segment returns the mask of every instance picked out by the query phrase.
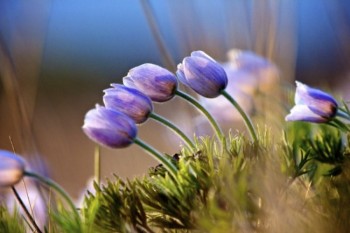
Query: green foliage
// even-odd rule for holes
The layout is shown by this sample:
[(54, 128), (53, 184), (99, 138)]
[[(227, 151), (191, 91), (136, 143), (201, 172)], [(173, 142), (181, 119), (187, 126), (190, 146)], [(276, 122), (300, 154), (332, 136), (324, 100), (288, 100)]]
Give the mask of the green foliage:
[(10, 214), (6, 208), (2, 205), (0, 205), (0, 232), (3, 233), (22, 233), (26, 232), (23, 220), (17, 211), (16, 209), (13, 214)]
[[(260, 131), (258, 143), (253, 143), (241, 135), (230, 135), (227, 139), (228, 150), (222, 150), (215, 140), (207, 137), (196, 139), (196, 154), (184, 149), (179, 153), (174, 155), (172, 162), (179, 168), (176, 179), (169, 175), (161, 164), (152, 169), (143, 177), (124, 181), (116, 176), (100, 187), (95, 183), (96, 192), (87, 194), (78, 220), (73, 217), (72, 213), (59, 205), (52, 215), (50, 227), (46, 226), (46, 232), (77, 232), (82, 233), (103, 232), (249, 232), (347, 232), (350, 226), (348, 219), (350, 215), (350, 152), (349, 141), (350, 135), (346, 135), (331, 126), (323, 126), (300, 123), (293, 123), (284, 133), (282, 139), (272, 138), (268, 130)], [(3, 207), (0, 212), (3, 216), (0, 221), (2, 229), (14, 229), (9, 232), (24, 232), (23, 225), (18, 225), (17, 221), (21, 222), (17, 215), (10, 216)]]

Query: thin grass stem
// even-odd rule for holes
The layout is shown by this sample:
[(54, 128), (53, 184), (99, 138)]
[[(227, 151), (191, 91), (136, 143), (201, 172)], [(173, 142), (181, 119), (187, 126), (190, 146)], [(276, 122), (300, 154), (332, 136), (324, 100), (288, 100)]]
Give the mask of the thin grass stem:
[(29, 220), (29, 221), (35, 229), (36, 232), (41, 233), (42, 233), (42, 232), (36, 223), (33, 217), (28, 210), (22, 200), (14, 186), (11, 187), (14, 193), (17, 200), (24, 211)]

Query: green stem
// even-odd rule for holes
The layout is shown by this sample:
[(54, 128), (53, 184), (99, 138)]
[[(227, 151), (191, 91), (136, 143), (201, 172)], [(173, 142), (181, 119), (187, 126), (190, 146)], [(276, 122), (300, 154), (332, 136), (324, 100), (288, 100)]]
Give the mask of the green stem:
[[(30, 222), (33, 226), (35, 228), (35, 232), (39, 233), (43, 233), (42, 232), (36, 223), (34, 219), (29, 212), (22, 200), (14, 186), (12, 186), (12, 189), (14, 193), (17, 200), (27, 216)], [(29, 226), (31, 225), (28, 222)]]
[(340, 108), (338, 108), (338, 110), (336, 114), (338, 116), (347, 120), (350, 120), (350, 117), (348, 113)]
[(244, 111), (238, 103), (233, 99), (231, 95), (229, 95), (224, 89), (221, 93), (226, 99), (232, 103), (232, 104), (237, 110), (241, 115), (250, 134), (250, 135), (254, 142), (257, 142), (257, 136), (254, 128), (250, 118), (249, 117)]
[(171, 122), (163, 117), (153, 112), (148, 116), (151, 118), (163, 124), (172, 130), (179, 136), (182, 138), (182, 139), (192, 151), (195, 147), (194, 143), (175, 125)]
[(334, 118), (329, 122), (327, 123), (330, 123), (331, 126), (333, 122), (334, 123), (333, 126), (335, 126), (339, 129), (341, 129), (347, 132), (350, 132), (350, 127), (346, 124), (340, 120), (336, 118)]
[(95, 146), (94, 161), (94, 172), (95, 180), (98, 185), (99, 187), (100, 185), (101, 169), (101, 161), (100, 150), (100, 146), (98, 145)]
[(186, 100), (198, 109), (202, 114), (206, 116), (214, 130), (217, 136), (220, 140), (223, 140), (225, 136), (224, 135), (219, 125), (218, 124), (209, 112), (195, 99), (191, 96), (179, 90), (176, 90), (175, 94), (180, 97)]
[(134, 140), (135, 144), (139, 145), (142, 148), (148, 152), (149, 154), (163, 165), (173, 177), (175, 179), (176, 179), (176, 175), (178, 171), (178, 170), (174, 164), (167, 158), (158, 151), (140, 139), (139, 138), (135, 138)]
[(34, 178), (47, 185), (57, 191), (66, 201), (69, 205), (73, 211), (78, 222), (79, 218), (79, 213), (78, 213), (76, 208), (70, 197), (64, 190), (61, 186), (49, 178), (45, 177), (42, 176), (36, 173), (31, 172), (27, 171), (24, 171), (24, 175), (30, 177)]

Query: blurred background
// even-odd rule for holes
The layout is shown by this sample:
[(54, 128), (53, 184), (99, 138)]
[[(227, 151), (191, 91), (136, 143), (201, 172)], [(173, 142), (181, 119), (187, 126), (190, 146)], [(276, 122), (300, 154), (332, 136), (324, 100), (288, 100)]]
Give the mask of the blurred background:
[[(231, 49), (249, 50), (274, 62), (279, 70), (280, 82), (293, 84), (296, 79), (311, 85), (328, 88), (345, 99), (350, 100), (350, 65), (350, 1), (303, 0), (287, 1), (212, 0), (204, 1), (159, 1), (155, 0), (101, 1), (84, 0), (68, 1), (38, 1), (0, 0), (0, 148), (14, 151), (28, 158), (42, 158), (53, 178), (76, 197), (93, 174), (94, 143), (85, 136), (81, 129), (85, 113), (97, 103), (102, 104), (102, 90), (108, 88), (111, 83), (118, 83), (132, 67), (145, 63), (154, 63), (175, 71), (175, 65), (194, 50), (203, 50), (219, 61), (224, 62), (228, 60), (227, 53)], [(113, 173), (125, 178), (144, 174), (147, 169), (158, 164), (135, 145), (126, 149), (116, 150), (102, 148), (102, 177), (110, 177)], [(150, 120), (140, 127), (139, 136), (161, 151), (171, 155), (179, 151), (181, 142), (161, 126)], [(170, 119), (192, 134), (193, 120), (197, 114), (184, 102), (175, 98), (168, 103), (156, 106), (156, 111)], [(240, 128), (234, 124), (233, 129)]]

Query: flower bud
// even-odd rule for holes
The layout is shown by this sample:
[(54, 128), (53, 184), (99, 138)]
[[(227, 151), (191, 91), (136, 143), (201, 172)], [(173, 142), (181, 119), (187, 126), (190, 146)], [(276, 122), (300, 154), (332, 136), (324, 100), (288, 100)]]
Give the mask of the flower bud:
[(123, 83), (125, 86), (137, 89), (149, 97), (152, 101), (159, 102), (164, 102), (170, 100), (174, 95), (177, 88), (177, 80), (175, 75), (166, 69), (154, 64), (147, 63), (136, 67), (130, 70), (126, 77), (123, 78)]
[(0, 150), (0, 188), (12, 186), (19, 182), (22, 178), (24, 173), (25, 163), (24, 159), (8, 151), (4, 150)]
[(295, 106), (291, 110), (290, 114), (285, 117), (286, 121), (306, 121), (318, 123), (323, 123), (328, 121), (332, 119), (336, 115), (337, 111), (338, 105), (335, 99), (330, 95), (320, 90), (308, 87), (308, 86), (299, 82), (296, 82), (297, 87), (295, 97)]
[(85, 115), (84, 124), (82, 128), (85, 133), (89, 138), (97, 143), (108, 147), (115, 148), (123, 148), (128, 146), (132, 144), (137, 134), (137, 128), (134, 121), (129, 117), (123, 113), (110, 109), (97, 105), (96, 104), (96, 108), (91, 110)]
[(137, 123), (139, 124), (145, 122), (150, 114), (153, 110), (153, 106), (150, 98), (139, 91), (135, 89), (124, 86), (120, 84), (113, 84), (110, 86), (114, 87), (104, 90), (103, 102), (107, 108), (122, 112), (127, 115)]
[(180, 81), (191, 88), (200, 95), (209, 98), (214, 98), (220, 95), (222, 90), (226, 88), (228, 81), (227, 76), (222, 66), (218, 63), (212, 58), (205, 53), (201, 51), (192, 52), (190, 57), (186, 57), (181, 64), (178, 65), (178, 69), (176, 73)]

